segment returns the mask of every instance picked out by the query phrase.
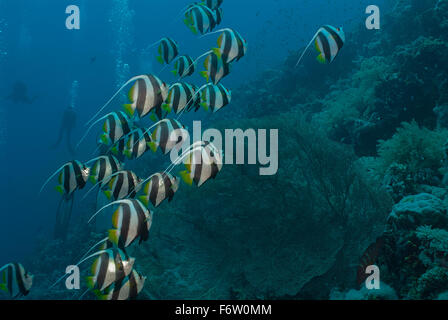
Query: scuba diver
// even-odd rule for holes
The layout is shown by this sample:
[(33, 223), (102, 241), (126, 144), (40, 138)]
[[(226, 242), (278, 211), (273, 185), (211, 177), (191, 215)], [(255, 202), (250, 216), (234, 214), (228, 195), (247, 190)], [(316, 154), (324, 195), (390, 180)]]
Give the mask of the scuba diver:
[(17, 81), (14, 85), (11, 94), (4, 99), (9, 100), (10, 100), (15, 103), (22, 103), (31, 104), (37, 99), (37, 95), (32, 98), (28, 97), (27, 90), (28, 90), (26, 85), (22, 82), (21, 81)]
[(58, 139), (54, 145), (52, 145), (51, 149), (55, 149), (59, 146), (63, 139), (65, 134), (66, 140), (66, 144), (69, 152), (73, 157), (75, 154), (75, 150), (73, 147), (71, 140), (72, 131), (76, 125), (76, 121), (77, 117), (75, 109), (73, 106), (69, 106), (64, 112), (61, 124), (59, 131)]
[(64, 112), (59, 132), (58, 138), (55, 144), (51, 146), (51, 149), (55, 149), (59, 146), (63, 139), (65, 134), (66, 140), (66, 144), (69, 152), (73, 157), (75, 154), (75, 149), (72, 144), (71, 138), (73, 130), (76, 126), (77, 115), (75, 109), (76, 101), (78, 97), (78, 92), (79, 84), (77, 80), (72, 81), (71, 91), (70, 89), (71, 102), (70, 105)]

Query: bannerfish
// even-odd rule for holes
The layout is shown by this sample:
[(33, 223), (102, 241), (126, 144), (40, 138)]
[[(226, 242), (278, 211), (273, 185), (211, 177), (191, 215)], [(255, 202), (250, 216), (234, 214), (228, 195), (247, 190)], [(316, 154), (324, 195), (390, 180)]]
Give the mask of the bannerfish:
[(118, 248), (111, 248), (96, 253), (91, 256), (84, 259), (86, 260), (93, 256), (99, 256), (94, 261), (91, 268), (92, 276), (87, 277), (87, 286), (93, 290), (104, 290), (115, 282), (120, 280), (129, 275), (132, 271), (135, 259), (128, 256), (125, 251)]
[(144, 129), (139, 128), (127, 136), (125, 145), (123, 153), (128, 159), (137, 159), (144, 155), (150, 148), (152, 144), (152, 139), (149, 133), (142, 130)]
[(118, 207), (114, 213), (112, 219), (114, 229), (109, 230), (109, 234), (108, 239), (112, 244), (126, 248), (132, 244), (137, 239), (139, 239), (139, 244), (144, 241), (147, 241), (152, 222), (153, 213), (138, 200), (132, 199), (127, 199), (123, 200), (119, 200), (107, 205), (100, 209), (90, 218), (89, 223), (100, 213), (109, 207), (118, 205)]
[(174, 63), (174, 68), (176, 69), (171, 72), (176, 76), (179, 76), (180, 78), (181, 79), (185, 77), (193, 75), (195, 71), (195, 64), (193, 60), (190, 56), (186, 55), (182, 55), (184, 56), (179, 56)]
[(129, 116), (133, 117), (137, 111), (137, 115), (140, 119), (144, 117), (154, 110), (160, 109), (168, 94), (168, 88), (167, 84), (154, 75), (148, 75), (143, 79), (139, 79), (130, 90), (128, 95), (129, 99), (132, 103), (124, 105), (125, 110)]
[(86, 124), (87, 125), (91, 124), (101, 113), (115, 98), (116, 96), (130, 84), (135, 82), (134, 86), (131, 89), (128, 94), (129, 99), (133, 103), (124, 105), (125, 110), (130, 116), (134, 116), (136, 110), (138, 116), (141, 118), (148, 114), (151, 110), (156, 108), (161, 105), (166, 98), (168, 86), (157, 77), (151, 74), (143, 75), (136, 76), (130, 79), (119, 89), (115, 93), (97, 112)]
[(222, 84), (214, 85), (210, 83), (204, 86), (198, 90), (201, 95), (201, 105), (207, 112), (210, 108), (213, 113), (218, 111), (231, 102), (231, 91), (225, 88)]
[(179, 183), (178, 178), (169, 173), (157, 173), (142, 182), (143, 188), (143, 195), (139, 196), (138, 198), (144, 205), (148, 207), (150, 202), (156, 209), (166, 198), (170, 203), (173, 198), (179, 187)]
[(33, 283), (34, 276), (29, 273), (20, 263), (10, 263), (0, 268), (0, 290), (4, 291), (10, 295), (13, 299), (28, 295)]
[(188, 132), (186, 131), (184, 126), (178, 121), (174, 119), (165, 119), (158, 122), (155, 129), (152, 134), (152, 138), (157, 147), (159, 147), (165, 155), (169, 153), (172, 149), (176, 148), (180, 148), (188, 136)]
[(222, 158), (222, 154), (211, 142), (203, 141), (202, 142), (194, 144), (191, 148), (182, 158), (187, 158), (188, 161), (184, 164), (186, 169), (180, 173), (182, 180), (191, 186), (194, 182), (199, 187), (209, 180), (214, 179), (221, 170), (223, 165)]
[(157, 56), (157, 61), (162, 64), (169, 64), (178, 56), (179, 52), (179, 48), (177, 42), (170, 38), (164, 38), (159, 41), (159, 45), (158, 50), (159, 56)]
[(212, 49), (224, 62), (229, 63), (234, 61), (238, 61), (247, 54), (247, 42), (238, 32), (234, 30), (229, 28), (225, 28), (208, 34), (209, 35), (221, 33), (217, 40), (218, 48)]
[(134, 127), (133, 120), (125, 113), (121, 111), (117, 112), (112, 112), (92, 123), (86, 131), (84, 135), (77, 144), (76, 148), (78, 148), (80, 145), (86, 138), (94, 126), (102, 121), (105, 121), (102, 128), (103, 132), (100, 136), (99, 143), (108, 146), (114, 145), (116, 143), (124, 136), (128, 134)]
[(103, 292), (99, 291), (94, 292), (99, 300), (122, 301), (136, 298), (143, 288), (146, 280), (146, 277), (145, 277), (135, 270), (132, 270), (131, 274), (121, 280), (117, 281)]
[(117, 142), (124, 136), (131, 132), (133, 128), (133, 122), (125, 113), (120, 111), (121, 112), (116, 112), (112, 113), (107, 117), (105, 122), (103, 126), (103, 133), (100, 137), (100, 141), (104, 144), (108, 146)]
[(91, 160), (86, 164), (93, 162), (95, 164), (91, 167), (89, 180), (94, 184), (98, 183), (98, 182), (103, 180), (113, 174), (121, 170), (122, 170), (122, 164), (112, 155), (104, 155), (106, 156), (101, 156)]
[(217, 25), (218, 18), (215, 11), (203, 4), (194, 4), (188, 8), (185, 12), (185, 17), (184, 22), (195, 35), (199, 33), (202, 35), (206, 33), (211, 32)]
[(195, 105), (198, 106), (199, 97), (194, 98), (196, 91), (196, 86), (186, 83), (175, 83), (170, 87), (168, 96), (163, 106), (163, 108), (169, 112), (173, 111), (178, 114), (186, 109), (187, 112), (192, 109)]
[(139, 189), (140, 180), (134, 172), (127, 170), (122, 170), (124, 171), (119, 171), (106, 178), (103, 182), (104, 187), (102, 189), (103, 192), (109, 200), (115, 201), (120, 200), (127, 198), (134, 198)]
[(79, 161), (75, 160), (69, 162), (65, 164), (57, 170), (54, 174), (49, 177), (42, 187), (40, 191), (41, 192), (51, 179), (58, 174), (59, 174), (58, 180), (59, 184), (56, 188), (57, 191), (64, 195), (70, 196), (77, 190), (83, 189), (87, 182), (88, 178), (90, 174), (90, 169)]
[(205, 71), (201, 72), (201, 75), (205, 78), (207, 82), (211, 82), (216, 85), (226, 76), (230, 74), (231, 64), (227, 63), (220, 57), (214, 52), (209, 54), (204, 62)]
[(329, 25), (325, 25), (319, 29), (313, 37), (310, 42), (305, 49), (297, 62), (296, 67), (299, 65), (309, 47), (314, 42), (316, 50), (319, 52), (317, 59), (319, 63), (325, 64), (333, 62), (336, 57), (342, 48), (345, 42), (345, 34), (342, 28), (336, 28)]

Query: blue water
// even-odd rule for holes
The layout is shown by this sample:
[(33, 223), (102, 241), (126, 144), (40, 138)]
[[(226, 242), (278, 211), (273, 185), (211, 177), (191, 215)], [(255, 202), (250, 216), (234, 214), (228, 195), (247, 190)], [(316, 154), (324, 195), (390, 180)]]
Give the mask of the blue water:
[[(71, 158), (63, 144), (56, 150), (50, 150), (49, 146), (55, 142), (63, 111), (71, 102), (70, 90), (74, 80), (79, 81), (79, 91), (75, 103), (78, 119), (77, 126), (73, 136), (74, 142), (81, 137), (85, 129), (84, 124), (111, 95), (123, 80), (117, 74), (117, 61), (119, 48), (123, 49), (122, 61), (130, 67), (120, 76), (126, 78), (134, 75), (153, 72), (158, 74), (162, 68), (155, 60), (155, 49), (144, 52), (147, 47), (164, 36), (172, 37), (179, 42), (182, 52), (196, 57), (215, 45), (216, 37), (211, 36), (199, 39), (186, 28), (178, 14), (189, 2), (180, 0), (161, 1), (127, 0), (72, 0), (0, 0), (0, 21), (5, 21), (0, 38), (2, 50), (8, 52), (0, 61), (0, 99), (10, 93), (15, 82), (22, 81), (28, 88), (28, 95), (38, 97), (33, 104), (17, 104), (3, 99), (0, 106), (6, 117), (6, 141), (1, 145), (0, 186), (1, 203), (0, 212), (0, 266), (14, 260), (21, 260), (32, 253), (37, 236), (51, 237), (59, 196), (53, 189), (53, 183), (38, 196), (39, 189), (49, 175)], [(237, 94), (239, 86), (255, 78), (264, 71), (282, 64), (289, 52), (301, 50), (322, 23), (345, 27), (348, 33), (365, 19), (364, 9), (371, 1), (335, 0), (298, 1), (294, 0), (264, 0), (256, 1), (224, 0), (224, 20), (221, 27), (231, 27), (239, 31), (249, 43), (249, 50), (247, 55), (224, 81)], [(81, 30), (67, 30), (65, 26), (65, 8), (71, 4), (79, 5), (81, 12)], [(92, 137), (78, 150), (77, 159), (84, 161), (90, 159), (95, 146)], [(175, 80), (166, 68), (159, 76), (169, 83)], [(192, 81), (200, 84), (202, 80), (195, 75)], [(108, 111), (118, 106), (119, 100)], [(377, 6), (383, 1), (376, 1)]]

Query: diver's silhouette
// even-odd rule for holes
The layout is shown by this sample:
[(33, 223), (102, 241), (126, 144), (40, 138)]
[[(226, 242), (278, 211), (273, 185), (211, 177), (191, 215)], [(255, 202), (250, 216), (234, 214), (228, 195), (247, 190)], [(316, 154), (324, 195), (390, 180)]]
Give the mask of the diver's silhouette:
[(76, 154), (72, 144), (71, 139), (72, 130), (76, 127), (76, 121), (77, 117), (75, 109), (70, 105), (64, 112), (63, 117), (59, 131), (58, 139), (55, 144), (50, 147), (55, 150), (61, 143), (65, 134), (66, 137), (66, 143), (68, 150), (72, 156)]
[(18, 81), (14, 84), (13, 89), (11, 94), (4, 99), (9, 100), (10, 100), (15, 103), (22, 103), (31, 104), (36, 100), (37, 96), (35, 96), (32, 98), (28, 97), (27, 91), (27, 87), (23, 82), (19, 81)]

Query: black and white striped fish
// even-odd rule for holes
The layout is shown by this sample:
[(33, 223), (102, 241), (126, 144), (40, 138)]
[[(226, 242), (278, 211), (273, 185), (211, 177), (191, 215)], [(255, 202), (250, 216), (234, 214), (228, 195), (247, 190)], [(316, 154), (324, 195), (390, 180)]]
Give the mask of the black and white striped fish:
[(179, 50), (177, 42), (170, 38), (162, 38), (164, 39), (160, 40), (158, 50), (159, 56), (157, 57), (157, 61), (162, 64), (167, 63), (165, 64), (170, 64), (177, 56), (179, 52)]
[(199, 33), (203, 35), (204, 34), (210, 32), (217, 26), (217, 17), (215, 11), (211, 10), (210, 8), (203, 4), (194, 4), (188, 8), (185, 14), (184, 22), (190, 29), (195, 35)]
[(104, 187), (102, 188), (103, 192), (109, 200), (115, 201), (120, 200), (127, 198), (134, 198), (136, 194), (139, 190), (140, 180), (133, 171), (126, 170), (122, 170), (124, 171), (119, 171), (106, 178), (103, 182)]
[(214, 52), (209, 54), (204, 62), (204, 66), (206, 71), (201, 72), (201, 75), (206, 78), (206, 82), (211, 82), (216, 85), (226, 76), (230, 73), (230, 69), (231, 65), (227, 63), (218, 55)]
[(58, 170), (57, 173), (59, 172), (59, 176), (58, 180), (59, 184), (56, 188), (57, 191), (64, 195), (71, 196), (76, 190), (80, 190), (84, 188), (87, 182), (88, 178), (90, 174), (90, 169), (79, 161), (75, 160), (67, 163)]
[(168, 88), (167, 84), (154, 75), (149, 74), (140, 79), (137, 80), (129, 92), (128, 97), (132, 103), (124, 105), (125, 110), (128, 115), (132, 117), (136, 115), (141, 119), (154, 110), (160, 109), (168, 94)]
[(7, 292), (13, 299), (28, 295), (33, 283), (33, 278), (34, 276), (27, 272), (24, 268), (20, 263), (10, 263), (0, 268), (0, 290)]
[(121, 280), (117, 281), (103, 292), (97, 291), (96, 294), (99, 300), (103, 300), (118, 301), (128, 300), (136, 298), (143, 288), (146, 280), (146, 277), (145, 277), (135, 270), (132, 270), (131, 274)]
[(109, 249), (100, 251), (89, 257), (83, 260), (91, 258), (93, 256), (99, 256), (94, 261), (91, 269), (92, 275), (87, 278), (87, 284), (90, 289), (95, 290), (103, 290), (105, 289), (117, 281), (121, 280), (130, 274), (132, 271), (135, 260), (127, 255), (124, 250), (115, 247)]
[(222, 158), (222, 152), (217, 149), (211, 142), (202, 142), (193, 145), (191, 150), (187, 154), (187, 161), (185, 164), (186, 170), (180, 173), (183, 181), (190, 185), (194, 183), (199, 187), (209, 180), (214, 179), (221, 170), (223, 165)]
[(210, 83), (204, 86), (200, 89), (201, 95), (201, 105), (207, 112), (210, 108), (213, 113), (218, 111), (222, 108), (227, 105), (231, 102), (231, 91), (225, 88), (222, 84), (214, 85)]
[(177, 191), (179, 186), (178, 178), (174, 176), (169, 173), (156, 173), (144, 181), (142, 184), (144, 184), (143, 191), (143, 195), (139, 196), (138, 198), (144, 205), (148, 207), (150, 202), (154, 207), (158, 207), (164, 200), (172, 201), (174, 195)]
[(188, 136), (188, 133), (180, 122), (174, 119), (164, 119), (157, 124), (155, 129), (152, 134), (152, 138), (156, 145), (161, 148), (162, 152), (165, 154), (169, 153), (172, 149), (176, 148), (180, 148), (185, 141)]
[(222, 5), (223, 1), (224, 0), (203, 0), (202, 2), (208, 7), (213, 10), (215, 10), (217, 9)]
[(123, 112), (119, 111), (120, 112), (113, 112), (105, 117), (105, 121), (103, 125), (103, 133), (100, 137), (100, 141), (99, 142), (107, 146), (113, 145), (120, 141), (122, 137), (130, 133), (133, 127), (133, 123), (131, 119)]
[(152, 143), (152, 139), (149, 133), (144, 131), (143, 129), (139, 128), (127, 136), (125, 146), (123, 153), (129, 159), (138, 159), (148, 151)]
[(118, 209), (114, 212), (112, 220), (114, 229), (109, 230), (109, 240), (117, 246), (122, 245), (126, 248), (139, 238), (139, 244), (143, 241), (147, 241), (152, 222), (152, 212), (143, 205), (139, 200), (131, 199), (117, 201), (117, 202), (111, 204), (119, 204)]
[(87, 163), (94, 162), (94, 164), (91, 168), (90, 173), (90, 181), (94, 184), (98, 183), (98, 182), (103, 180), (113, 174), (121, 170), (122, 170), (122, 165), (114, 156), (110, 155), (104, 155), (106, 156), (101, 156), (91, 160)]
[(170, 88), (168, 96), (165, 102), (164, 109), (169, 111), (173, 111), (178, 114), (184, 110), (189, 111), (195, 106), (198, 108), (198, 102), (200, 97), (196, 95), (196, 86), (186, 83), (174, 83)]
[(191, 57), (187, 55), (183, 55), (178, 57), (175, 62), (174, 65), (175, 70), (172, 71), (173, 74), (182, 78), (193, 75), (195, 71), (195, 66), (194, 61)]
[(218, 39), (218, 48), (213, 51), (222, 58), (224, 62), (229, 63), (240, 60), (243, 56), (244, 57), (247, 51), (247, 42), (238, 32), (230, 28), (226, 28), (213, 33), (221, 33)]
[(345, 34), (342, 28), (336, 28), (329, 25), (325, 25), (319, 29), (308, 45), (303, 52), (296, 65), (299, 65), (307, 50), (311, 45), (314, 42), (316, 50), (319, 52), (317, 59), (320, 63), (324, 64), (333, 62), (336, 57), (342, 48), (345, 42)]

